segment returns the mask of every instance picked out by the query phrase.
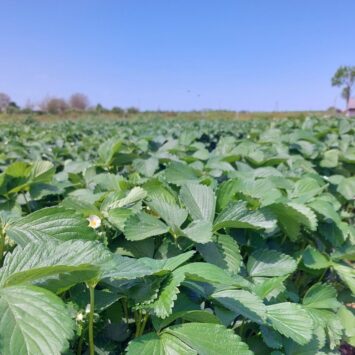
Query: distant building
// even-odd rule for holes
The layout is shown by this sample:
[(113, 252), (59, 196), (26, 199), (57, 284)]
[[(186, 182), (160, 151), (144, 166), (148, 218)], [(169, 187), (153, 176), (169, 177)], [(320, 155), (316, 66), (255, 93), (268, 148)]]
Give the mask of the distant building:
[(346, 115), (349, 117), (355, 117), (355, 98), (350, 98), (348, 104), (346, 112)]

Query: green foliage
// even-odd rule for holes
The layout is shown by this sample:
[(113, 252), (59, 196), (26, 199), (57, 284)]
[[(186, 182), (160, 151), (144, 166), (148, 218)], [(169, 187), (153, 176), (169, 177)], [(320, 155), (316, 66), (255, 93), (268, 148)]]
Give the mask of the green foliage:
[(128, 354), (138, 354), (142, 353), (155, 355), (176, 353), (184, 355), (187, 354), (203, 354), (207, 355), (220, 354), (233, 354), (248, 355), (252, 354), (247, 345), (241, 341), (240, 337), (229, 330), (220, 325), (201, 323), (188, 323), (167, 328), (158, 336), (154, 334), (150, 333), (135, 340), (130, 343), (128, 349)]
[(67, 308), (63, 301), (52, 293), (41, 288), (32, 286), (21, 285), (21, 286), (8, 287), (0, 289), (0, 313), (1, 311), (0, 334), (1, 352), (4, 354), (59, 354), (69, 346), (68, 341), (73, 335), (73, 331), (74, 323)]
[(333, 87), (334, 86), (342, 87), (342, 95), (344, 99), (348, 102), (352, 92), (352, 87), (355, 82), (355, 67), (353, 66), (340, 66), (332, 78), (331, 82)]
[(355, 120), (330, 118), (326, 120), (308, 118), (304, 120), (229, 122), (214, 121), (186, 122), (177, 121), (137, 122), (133, 125), (122, 122), (64, 122), (50, 125), (29, 122), (27, 126), (3, 125), (0, 141), (0, 349), (1, 354), (177, 354), (336, 354), (342, 341), (355, 345), (353, 302), (355, 290), (355, 233), (354, 184)]
[(44, 241), (49, 237), (60, 240), (81, 239), (88, 239), (92, 240), (96, 238), (95, 233), (88, 226), (85, 220), (75, 215), (75, 210), (66, 210), (62, 208), (53, 207), (39, 210), (21, 218), (10, 220), (4, 227), (4, 231), (8, 237), (12, 239), (18, 244), (23, 246), (31, 242), (37, 242)]

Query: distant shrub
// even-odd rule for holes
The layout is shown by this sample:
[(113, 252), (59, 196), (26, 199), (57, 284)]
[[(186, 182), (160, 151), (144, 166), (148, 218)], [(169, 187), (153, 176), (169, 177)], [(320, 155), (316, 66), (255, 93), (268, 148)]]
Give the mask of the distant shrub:
[(42, 110), (51, 114), (61, 114), (65, 112), (68, 108), (68, 105), (65, 100), (61, 98), (54, 97), (52, 98), (47, 98), (42, 102), (41, 107)]
[(23, 108), (21, 111), (21, 113), (26, 114), (30, 114), (34, 111), (30, 108), (26, 107), (27, 108)]
[(111, 111), (116, 114), (123, 116), (125, 114), (125, 110), (123, 108), (119, 107), (115, 107), (117, 106), (113, 107)]
[(38, 123), (38, 121), (31, 115), (30, 115), (24, 120), (24, 124), (27, 125)]
[(135, 107), (129, 107), (127, 110), (127, 113), (130, 115), (137, 114), (141, 111), (137, 108)]
[(68, 103), (70, 108), (77, 110), (86, 110), (89, 106), (89, 100), (87, 96), (83, 94), (79, 93), (74, 93), (69, 99)]
[(107, 109), (102, 106), (104, 105), (102, 105), (99, 103), (98, 103), (95, 108), (95, 112), (98, 113), (102, 113), (107, 111)]
[(20, 107), (13, 101), (11, 101), (6, 108), (6, 113), (11, 114), (15, 114), (19, 112), (20, 112)]
[(332, 114), (337, 113), (342, 113), (342, 110), (336, 107), (332, 106), (331, 106), (327, 109), (327, 113), (334, 113)]

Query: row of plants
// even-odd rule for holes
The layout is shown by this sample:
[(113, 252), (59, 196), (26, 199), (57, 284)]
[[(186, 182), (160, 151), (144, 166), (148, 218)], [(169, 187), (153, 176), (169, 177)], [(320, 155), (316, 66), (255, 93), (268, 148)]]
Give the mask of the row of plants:
[(355, 122), (336, 118), (323, 119), (309, 118), (303, 121), (292, 120), (235, 122), (209, 121), (192, 122), (178, 121), (137, 122), (133, 125), (122, 122), (64, 122), (52, 124), (1, 125), (0, 153), (0, 353), (5, 354), (261, 354), (338, 354), (343, 343), (355, 345), (354, 201), (355, 197)]

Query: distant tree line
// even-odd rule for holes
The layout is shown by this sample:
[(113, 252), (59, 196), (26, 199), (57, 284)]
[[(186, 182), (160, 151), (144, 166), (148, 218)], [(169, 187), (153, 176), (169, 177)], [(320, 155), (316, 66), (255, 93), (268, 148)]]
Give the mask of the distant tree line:
[(126, 109), (116, 106), (111, 109), (104, 108), (100, 103), (92, 107), (88, 98), (85, 94), (80, 93), (76, 93), (70, 96), (68, 100), (60, 97), (45, 97), (39, 104), (35, 104), (29, 100), (24, 107), (21, 107), (15, 102), (11, 98), (8, 94), (0, 92), (0, 113), (14, 114), (17, 113), (27, 113), (50, 114), (64, 114), (70, 112), (84, 112), (107, 113), (111, 112), (118, 115), (130, 115), (140, 113), (139, 109), (135, 107), (130, 107)]
[[(70, 96), (68, 100), (58, 97), (47, 97), (38, 104), (34, 104), (29, 102), (22, 108), (5, 93), (0, 92), (0, 113), (14, 114), (17, 113), (34, 113), (41, 114), (45, 113), (50, 114), (64, 114), (68, 112), (80, 112), (113, 113), (120, 116), (133, 115), (139, 113), (139, 109), (135, 107), (131, 107), (126, 109), (116, 106), (111, 109), (104, 108), (99, 102), (96, 106), (90, 106), (90, 102), (87, 96), (81, 93), (76, 93)], [(331, 80), (332, 87), (333, 86), (341, 88), (341, 96), (345, 101), (347, 107), (352, 94), (352, 89), (355, 84), (355, 66), (340, 66), (335, 73)], [(339, 112), (340, 110), (334, 107), (332, 107), (327, 110)]]

